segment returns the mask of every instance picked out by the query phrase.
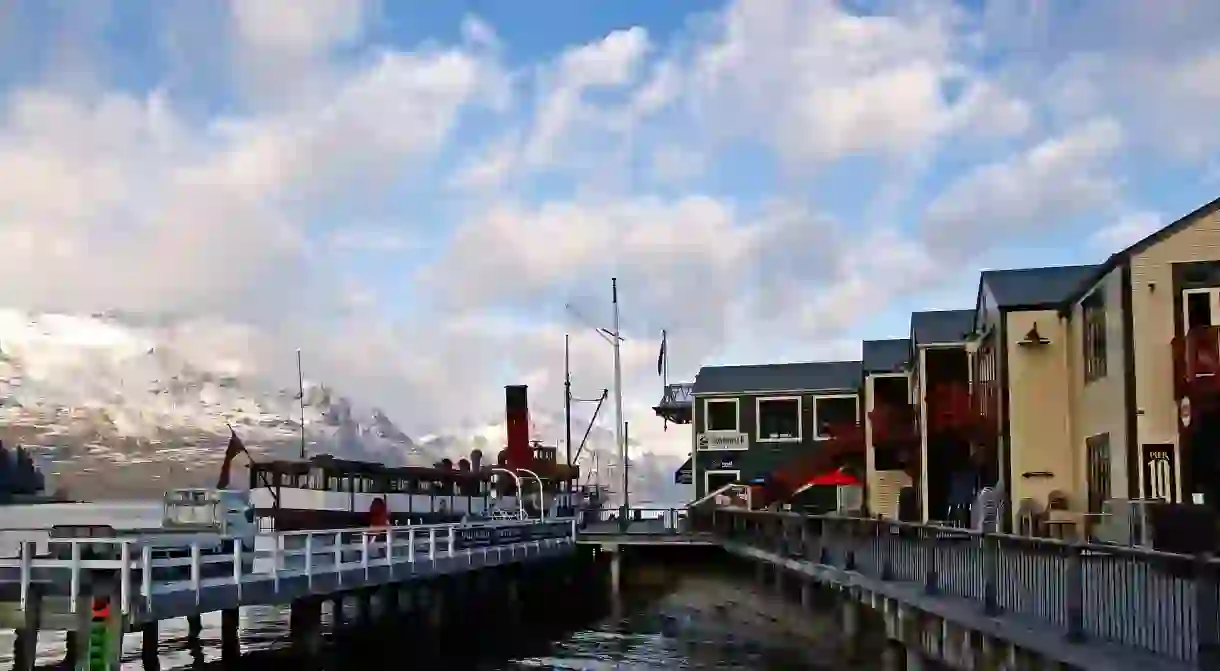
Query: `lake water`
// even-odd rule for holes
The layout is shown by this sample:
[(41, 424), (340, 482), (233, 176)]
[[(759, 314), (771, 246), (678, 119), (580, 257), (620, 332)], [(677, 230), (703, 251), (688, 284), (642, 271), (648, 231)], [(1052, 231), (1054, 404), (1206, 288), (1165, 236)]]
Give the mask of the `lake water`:
[[(735, 669), (756, 671), (834, 668), (834, 635), (828, 619), (773, 596), (754, 583), (732, 578), (720, 571), (686, 569), (676, 578), (671, 569), (668, 575), (645, 576), (618, 599), (605, 598), (605, 590), (589, 588), (547, 608), (549, 615), (517, 618), (526, 622), (482, 622), (453, 634), (441, 647), (413, 639), (408, 631), (384, 633), (359, 643), (331, 641), (323, 667), (400, 668), (405, 661), (418, 668), (490, 671), (517, 669), (566, 669), (588, 671), (607, 669)], [(242, 658), (221, 663), (219, 614), (205, 615), (203, 636), (193, 650), (188, 643), (184, 620), (162, 622), (160, 636), (160, 668), (255, 669), (261, 671), (300, 670), (301, 662), (288, 647), (288, 611), (276, 608), (245, 608), (241, 616)], [(40, 665), (51, 666), (63, 657), (63, 636), (44, 633), (39, 642)], [(139, 635), (128, 635), (124, 642), (124, 669), (141, 669)], [(11, 661), (12, 632), (0, 632), (0, 669)], [(846, 668), (865, 669), (872, 667), (855, 664)]]

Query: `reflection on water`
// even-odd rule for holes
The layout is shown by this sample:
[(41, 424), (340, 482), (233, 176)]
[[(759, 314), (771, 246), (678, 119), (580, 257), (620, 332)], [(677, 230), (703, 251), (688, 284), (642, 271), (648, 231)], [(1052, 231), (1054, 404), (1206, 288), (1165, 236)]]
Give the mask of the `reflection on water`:
[[(827, 619), (771, 596), (751, 582), (739, 582), (716, 573), (693, 572), (676, 580), (670, 575), (625, 594), (617, 603), (597, 596), (606, 594), (593, 580), (586, 587), (587, 594), (571, 594), (555, 603), (555, 599), (515, 620), (470, 624), (441, 643), (412, 637), (411, 627), (357, 642), (332, 642), (325, 668), (344, 668), (356, 662), (377, 669), (377, 659), (407, 661), (422, 668), (489, 671), (516, 669), (566, 669), (586, 671), (605, 669), (673, 669), (677, 668), (774, 670), (825, 669), (833, 658), (833, 640)], [(274, 607), (243, 608), (241, 617), (242, 659), (226, 663), (220, 661), (220, 614), (205, 614), (200, 644), (191, 649), (184, 619), (161, 622), (160, 668), (255, 669), (267, 671), (300, 667), (300, 661), (288, 648), (288, 610)], [(50, 666), (63, 658), (63, 634), (43, 633), (39, 647), (40, 665)], [(128, 635), (124, 641), (123, 669), (141, 669), (139, 635)], [(11, 659), (12, 632), (2, 632), (0, 638), (0, 669)]]

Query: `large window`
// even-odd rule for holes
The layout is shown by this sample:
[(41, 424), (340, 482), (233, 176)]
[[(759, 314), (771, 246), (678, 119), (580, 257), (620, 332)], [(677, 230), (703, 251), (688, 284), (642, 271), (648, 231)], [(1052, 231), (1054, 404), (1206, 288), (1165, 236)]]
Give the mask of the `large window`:
[(738, 482), (740, 478), (740, 471), (736, 470), (712, 470), (704, 472), (705, 488), (704, 495), (708, 495), (727, 485)]
[(1090, 382), (1107, 376), (1107, 344), (1105, 304), (1101, 290), (1096, 290), (1082, 301), (1083, 327), (1083, 357), (1085, 381)]
[(722, 431), (739, 431), (738, 412), (738, 401), (734, 399), (706, 399), (705, 404), (705, 423), (704, 430), (709, 432)]
[(829, 429), (839, 426), (855, 426), (858, 422), (857, 396), (853, 395), (815, 397), (813, 407), (814, 421), (816, 429), (815, 437), (820, 440), (826, 439), (830, 437)]
[(1087, 479), (1088, 511), (1095, 514), (1101, 512), (1102, 503), (1111, 497), (1110, 478), (1110, 463), (1111, 459), (1109, 433), (1092, 436), (1086, 439), (1087, 466), (1086, 475)]
[(757, 426), (757, 438), (761, 441), (799, 441), (801, 437), (801, 401), (799, 397), (784, 397), (780, 398), (761, 398), (756, 400)]

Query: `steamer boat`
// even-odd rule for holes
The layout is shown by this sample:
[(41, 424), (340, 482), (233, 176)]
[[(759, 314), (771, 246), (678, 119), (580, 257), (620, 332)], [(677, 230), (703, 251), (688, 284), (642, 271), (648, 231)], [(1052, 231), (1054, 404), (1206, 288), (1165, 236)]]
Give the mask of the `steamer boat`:
[[(251, 463), (249, 475), (250, 496), (260, 531), (276, 531), (435, 523), (520, 516), (541, 517), (572, 516), (582, 496), (573, 487), (579, 480), (579, 467), (557, 463), (557, 448), (545, 446), (529, 437), (528, 389), (525, 385), (506, 386), (507, 447), (498, 453), (495, 465), (485, 465), (479, 449), (454, 465), (448, 458), (432, 467), (392, 467), (379, 463), (341, 459), (330, 455), (319, 455), (306, 460), (286, 460)], [(237, 451), (231, 441), (220, 481), (227, 483), (228, 469)]]

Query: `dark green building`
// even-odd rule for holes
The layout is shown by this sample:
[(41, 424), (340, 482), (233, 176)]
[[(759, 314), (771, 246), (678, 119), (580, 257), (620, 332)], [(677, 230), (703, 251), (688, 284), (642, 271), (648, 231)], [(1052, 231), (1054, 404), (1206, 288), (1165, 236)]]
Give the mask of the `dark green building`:
[(800, 457), (820, 449), (828, 438), (826, 427), (859, 422), (859, 391), (864, 377), (860, 361), (845, 361), (708, 367), (701, 368), (691, 390), (692, 426), (692, 449), (691, 478), (695, 487), (694, 498), (698, 499), (726, 484), (757, 482), (784, 468)]

